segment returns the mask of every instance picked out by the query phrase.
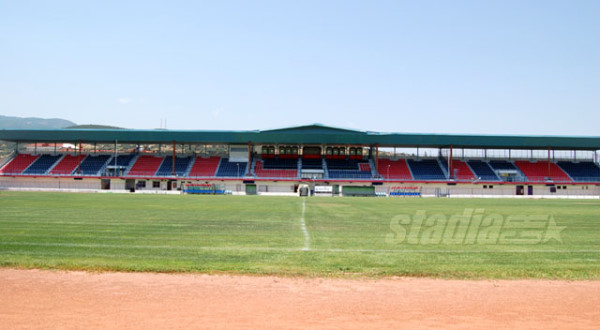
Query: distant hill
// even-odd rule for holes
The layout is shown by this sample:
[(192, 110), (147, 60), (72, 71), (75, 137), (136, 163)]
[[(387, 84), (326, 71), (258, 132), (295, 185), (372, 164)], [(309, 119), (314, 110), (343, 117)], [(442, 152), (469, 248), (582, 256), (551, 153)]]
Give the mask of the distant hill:
[(125, 129), (121, 127), (120, 127), (105, 125), (85, 124), (87, 125), (77, 125), (66, 127), (68, 129)]
[(52, 119), (37, 118), (33, 117), (27, 118), (4, 116), (0, 115), (0, 129), (56, 129), (63, 128), (76, 125), (76, 124), (68, 120), (52, 118)]

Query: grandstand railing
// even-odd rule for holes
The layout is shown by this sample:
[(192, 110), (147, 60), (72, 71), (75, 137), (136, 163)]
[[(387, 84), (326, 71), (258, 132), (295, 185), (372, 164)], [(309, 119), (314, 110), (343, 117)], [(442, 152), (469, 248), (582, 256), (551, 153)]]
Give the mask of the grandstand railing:
[(260, 169), (259, 171), (255, 170), (255, 176), (258, 178), (269, 178), (276, 179), (281, 178), (279, 179), (288, 178), (299, 178), (298, 171), (296, 170), (270, 170)]
[(559, 183), (557, 182), (564, 183), (570, 183), (575, 182), (569, 178), (562, 177), (558, 177), (538, 176), (527, 176), (525, 182), (540, 183)]
[(0, 169), (1, 169), (11, 161), (13, 160), (13, 159), (17, 154), (17, 153), (14, 149), (10, 154), (6, 155), (0, 162)]

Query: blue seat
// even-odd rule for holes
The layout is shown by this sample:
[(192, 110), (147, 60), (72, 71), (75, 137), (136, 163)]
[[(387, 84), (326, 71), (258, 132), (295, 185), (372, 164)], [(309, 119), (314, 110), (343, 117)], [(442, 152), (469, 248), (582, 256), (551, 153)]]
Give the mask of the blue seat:
[(263, 162), (263, 168), (266, 169), (297, 169), (297, 160), (295, 159), (264, 159)]
[(322, 163), (322, 159), (318, 158), (320, 159), (302, 159), (302, 169), (323, 169)]
[(338, 179), (368, 179), (373, 177), (371, 171), (361, 171), (360, 167), (360, 163), (368, 163), (364, 161), (340, 159), (328, 159), (326, 160), (329, 176), (329, 178)]
[(357, 160), (334, 159), (333, 159), (328, 159), (326, 160), (328, 169), (333, 170), (357, 170), (359, 161)]
[(518, 170), (515, 165), (511, 162), (503, 160), (491, 160), (489, 163), (490, 167), (494, 169), (495, 170)]
[(62, 157), (59, 155), (42, 155), (30, 166), (22, 174), (44, 174)]
[(102, 168), (106, 163), (110, 157), (109, 155), (102, 155), (94, 156), (90, 155), (84, 159), (80, 165), (80, 174), (85, 175), (96, 175)]
[(230, 162), (228, 158), (222, 158), (216, 173), (216, 177), (241, 177), (245, 175), (247, 168), (247, 162)]
[(585, 181), (596, 182), (600, 181), (600, 169), (595, 163), (587, 161), (581, 162), (574, 162), (560, 161), (556, 163), (575, 181)]
[[(189, 164), (193, 157), (175, 157), (175, 175), (179, 176), (183, 176), (187, 170)], [(167, 156), (162, 163), (155, 175), (158, 176), (168, 176), (172, 175), (173, 171), (173, 156)]]
[(482, 180), (489, 181), (499, 181), (499, 178), (489, 165), (488, 163), (480, 160), (469, 160), (467, 163), (474, 172), (476, 176)]
[(424, 159), (419, 161), (412, 159), (408, 159), (407, 162), (410, 168), (413, 175), (414, 179), (419, 180), (445, 180), (446, 178), (437, 160), (433, 159)]

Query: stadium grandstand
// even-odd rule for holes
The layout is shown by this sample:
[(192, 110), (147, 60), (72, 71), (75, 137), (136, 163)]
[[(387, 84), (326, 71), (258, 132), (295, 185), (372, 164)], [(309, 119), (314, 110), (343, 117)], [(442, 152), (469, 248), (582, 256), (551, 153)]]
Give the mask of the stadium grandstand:
[[(314, 124), (273, 130), (227, 131), (116, 130), (110, 129), (0, 130), (0, 139), (15, 144), (13, 152), (0, 163), (0, 189), (40, 189), (101, 190), (139, 192), (182, 191), (186, 192), (250, 194), (297, 194), (300, 185), (308, 185), (311, 192), (335, 195), (408, 196), (600, 196), (600, 169), (598, 156), (600, 137), (459, 135), (386, 133), (351, 130)], [(68, 143), (72, 148), (61, 148)]]

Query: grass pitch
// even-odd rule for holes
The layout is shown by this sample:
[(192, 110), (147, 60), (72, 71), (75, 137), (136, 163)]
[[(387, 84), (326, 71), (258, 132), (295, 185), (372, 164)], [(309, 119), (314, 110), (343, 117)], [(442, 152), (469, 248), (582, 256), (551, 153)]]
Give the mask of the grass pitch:
[(0, 267), (100, 270), (223, 273), (322, 276), (425, 276), (455, 278), (521, 278), (600, 279), (600, 201), (594, 200), (459, 199), (349, 198), (161, 195), (119, 194), (87, 194), (16, 192), (0, 192)]

